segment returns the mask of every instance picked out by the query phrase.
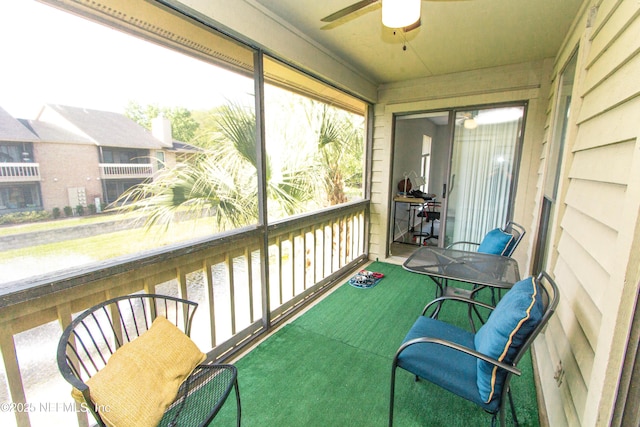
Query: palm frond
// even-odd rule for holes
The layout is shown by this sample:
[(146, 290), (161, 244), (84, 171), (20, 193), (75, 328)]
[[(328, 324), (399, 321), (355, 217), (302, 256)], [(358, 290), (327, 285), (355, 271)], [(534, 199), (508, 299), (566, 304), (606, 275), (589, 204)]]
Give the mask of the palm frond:
[(226, 138), (226, 140), (232, 143), (237, 153), (250, 163), (255, 167), (257, 166), (256, 139), (256, 120), (254, 111), (235, 103), (231, 103), (221, 107), (218, 119), (219, 124), (222, 135)]

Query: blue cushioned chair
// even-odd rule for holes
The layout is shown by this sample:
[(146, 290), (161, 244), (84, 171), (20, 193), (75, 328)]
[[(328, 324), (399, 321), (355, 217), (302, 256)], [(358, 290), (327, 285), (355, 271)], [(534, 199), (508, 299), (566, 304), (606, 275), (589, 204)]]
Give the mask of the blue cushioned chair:
[(543, 271), (536, 278), (530, 277), (518, 282), (507, 292), (493, 310), (487, 321), (475, 334), (455, 326), (430, 317), (420, 316), (409, 331), (393, 360), (391, 380), (389, 426), (393, 425), (394, 400), (396, 376), (396, 368), (401, 368), (420, 378), (427, 380), (457, 395), (474, 403), (493, 415), (492, 426), (499, 417), (501, 427), (505, 425), (505, 404), (508, 396), (514, 421), (517, 426), (517, 419), (509, 385), (511, 376), (521, 374), (517, 364), (553, 314), (558, 303), (559, 296), (556, 283)]
[(452, 243), (446, 247), (456, 249), (456, 246), (463, 245), (468, 245), (472, 247), (476, 247), (477, 252), (481, 252), (510, 257), (522, 239), (526, 232), (522, 226), (512, 221), (508, 221), (504, 227), (494, 229), (488, 232), (480, 243), (467, 241), (458, 241)]

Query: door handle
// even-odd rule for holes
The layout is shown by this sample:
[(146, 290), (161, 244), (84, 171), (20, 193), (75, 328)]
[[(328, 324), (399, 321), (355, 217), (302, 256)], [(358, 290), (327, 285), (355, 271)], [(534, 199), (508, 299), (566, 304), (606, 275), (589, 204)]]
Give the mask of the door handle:
[(446, 195), (450, 195), (451, 193), (454, 189), (455, 183), (455, 179), (456, 175), (454, 173), (451, 177), (451, 183), (448, 194)]

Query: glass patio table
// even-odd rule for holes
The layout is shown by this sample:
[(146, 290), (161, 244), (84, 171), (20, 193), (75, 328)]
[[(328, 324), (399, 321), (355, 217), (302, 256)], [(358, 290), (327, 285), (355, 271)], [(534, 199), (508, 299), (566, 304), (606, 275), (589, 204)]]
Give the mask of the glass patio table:
[[(510, 257), (453, 249), (424, 246), (417, 250), (404, 262), (403, 267), (409, 271), (429, 276), (437, 284), (435, 299), (428, 304), (423, 311), (423, 316), (432, 305), (437, 305), (431, 317), (436, 318), (445, 300), (456, 300), (469, 303), (479, 291), (485, 288), (491, 288), (495, 290), (509, 289), (520, 280), (520, 275), (517, 261)], [(483, 306), (490, 309), (494, 306), (474, 301), (469, 306), (469, 317), (473, 330), (475, 327), (472, 318), (472, 309), (482, 319), (476, 306)], [(449, 285), (450, 280), (472, 284), (472, 289), (463, 289)], [(495, 298), (492, 291), (492, 301), (495, 306)]]

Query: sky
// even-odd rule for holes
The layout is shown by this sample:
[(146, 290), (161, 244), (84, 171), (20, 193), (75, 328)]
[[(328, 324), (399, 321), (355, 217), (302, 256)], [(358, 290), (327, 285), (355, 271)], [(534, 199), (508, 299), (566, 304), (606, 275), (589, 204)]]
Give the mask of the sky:
[(253, 81), (201, 61), (108, 28), (33, 0), (0, 0), (0, 49), (2, 61), (0, 65), (0, 106), (17, 118), (34, 118), (42, 105), (48, 103), (123, 113), (130, 100), (143, 105), (152, 104), (170, 107), (182, 107), (192, 110), (209, 109), (237, 96), (237, 87), (241, 84), (243, 93), (252, 93)]

